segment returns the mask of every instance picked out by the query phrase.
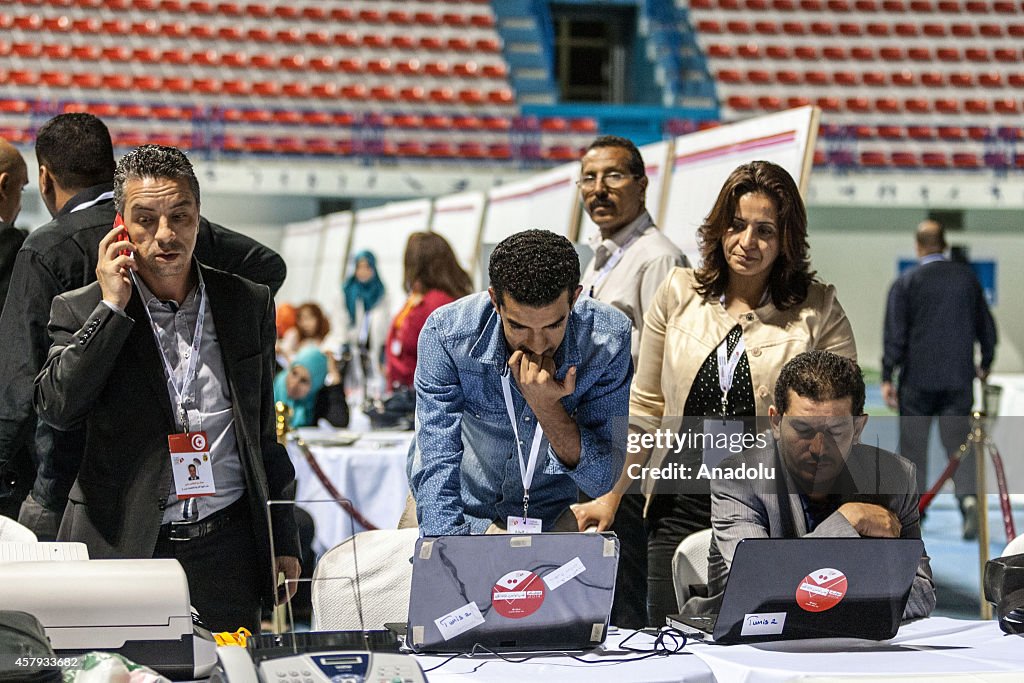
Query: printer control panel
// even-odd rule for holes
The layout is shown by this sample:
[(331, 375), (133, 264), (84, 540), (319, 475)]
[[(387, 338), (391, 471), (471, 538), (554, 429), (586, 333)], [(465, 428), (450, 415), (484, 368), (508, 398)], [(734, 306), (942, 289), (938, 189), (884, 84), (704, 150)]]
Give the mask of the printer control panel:
[(391, 653), (338, 651), (280, 657), (263, 661), (259, 664), (260, 678), (264, 683), (425, 683), (425, 678), (417, 662), (411, 656)]

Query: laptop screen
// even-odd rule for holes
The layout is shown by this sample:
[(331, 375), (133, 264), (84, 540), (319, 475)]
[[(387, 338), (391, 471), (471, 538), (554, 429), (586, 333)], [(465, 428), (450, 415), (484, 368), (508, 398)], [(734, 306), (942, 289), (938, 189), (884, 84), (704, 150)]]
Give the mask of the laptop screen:
[(491, 535), (428, 537), (417, 540), (413, 563), (407, 643), (416, 652), (465, 652), (477, 645), (493, 650), (576, 650), (597, 647), (606, 635), (614, 590), (620, 543), (614, 534), (574, 533), (547, 533), (531, 535)]

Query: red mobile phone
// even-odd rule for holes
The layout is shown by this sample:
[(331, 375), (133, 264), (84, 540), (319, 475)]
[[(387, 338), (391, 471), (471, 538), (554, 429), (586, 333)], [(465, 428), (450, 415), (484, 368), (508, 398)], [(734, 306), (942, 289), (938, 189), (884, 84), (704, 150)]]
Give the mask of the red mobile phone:
[[(120, 213), (117, 213), (112, 227), (120, 228), (120, 231), (117, 235), (117, 241), (131, 241), (129, 234), (126, 228), (122, 217)], [(125, 256), (132, 256), (133, 252), (127, 249), (123, 249), (118, 253)]]

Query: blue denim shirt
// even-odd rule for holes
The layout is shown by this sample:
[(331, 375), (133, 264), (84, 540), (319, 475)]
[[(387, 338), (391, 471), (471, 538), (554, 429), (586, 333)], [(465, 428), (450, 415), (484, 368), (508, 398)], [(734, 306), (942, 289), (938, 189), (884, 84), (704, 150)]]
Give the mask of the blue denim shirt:
[[(502, 327), (486, 291), (439, 308), (430, 315), (419, 337), (416, 372), (416, 437), (409, 450), (408, 475), (416, 502), (421, 531), (425, 535), (483, 533), (492, 522), (522, 515), (524, 494), (515, 438), (503, 398), (501, 379), (509, 356)], [(577, 367), (575, 392), (561, 400), (566, 412), (576, 420), (581, 437), (581, 457), (575, 468), (565, 468), (544, 437), (530, 492), (529, 514), (542, 520), (544, 530), (549, 530), (557, 518), (577, 497), (577, 488), (594, 497), (609, 492), (624, 464), (624, 432), (615, 439), (614, 426), (626, 423), (632, 364), (630, 349), (631, 323), (620, 311), (588, 298), (579, 298), (568, 319), (565, 338), (555, 353), (556, 378), (562, 381), (571, 366)], [(512, 380), (511, 386), (520, 437), (526, 457), (538, 421)]]

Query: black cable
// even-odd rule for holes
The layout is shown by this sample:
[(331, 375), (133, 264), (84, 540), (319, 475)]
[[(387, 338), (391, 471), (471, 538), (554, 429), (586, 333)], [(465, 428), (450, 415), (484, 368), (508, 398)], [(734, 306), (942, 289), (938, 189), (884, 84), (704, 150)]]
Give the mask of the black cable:
[[(585, 664), (596, 665), (636, 662), (655, 657), (664, 657), (682, 653), (688, 641), (687, 636), (680, 630), (668, 626), (660, 628), (655, 635), (644, 630), (636, 631), (628, 636), (617, 646), (629, 652), (641, 654), (643, 656), (593, 660), (586, 660), (581, 656), (566, 652), (556, 651), (530, 655), (514, 659), (492, 650), (478, 643), (474, 644), (469, 652), (459, 653), (450, 656), (440, 663), (422, 671), (428, 673), (444, 666), (458, 658), (466, 657), (470, 658), (481, 653), (485, 653), (511, 664), (519, 664), (528, 662), (539, 657), (547, 657), (562, 655)], [(642, 649), (626, 645), (639, 633), (656, 636), (655, 641), (650, 649)], [(483, 661), (473, 670), (474, 672), (487, 661)]]

